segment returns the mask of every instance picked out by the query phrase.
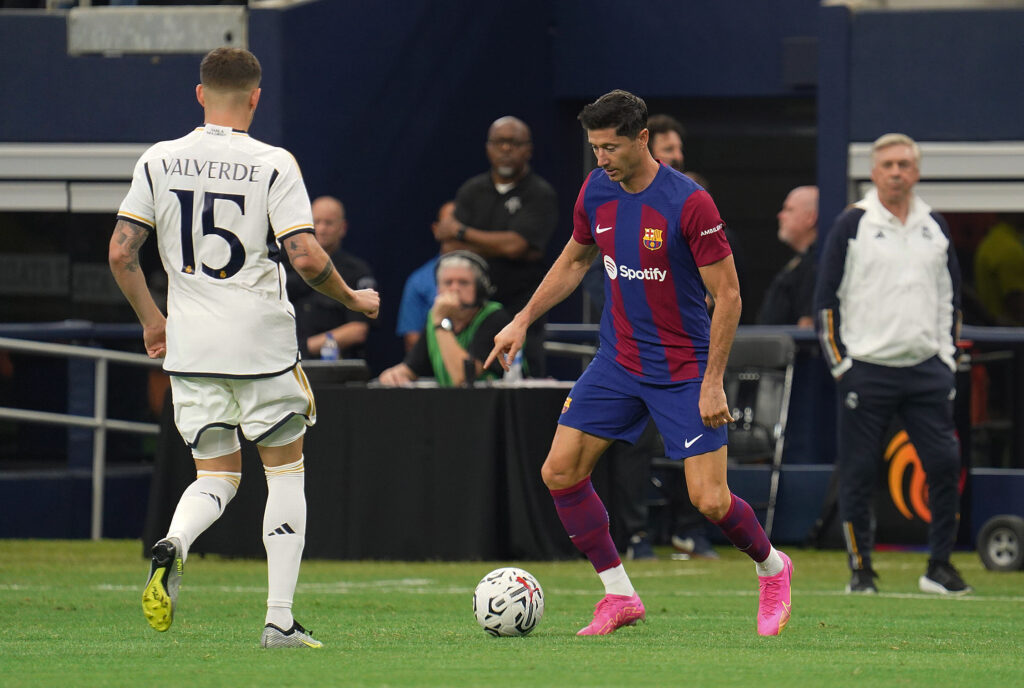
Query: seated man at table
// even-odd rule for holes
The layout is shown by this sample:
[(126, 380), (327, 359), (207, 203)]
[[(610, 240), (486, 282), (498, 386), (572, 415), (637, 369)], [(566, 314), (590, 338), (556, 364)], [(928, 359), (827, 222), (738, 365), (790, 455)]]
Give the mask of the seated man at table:
[[(486, 261), (470, 251), (457, 250), (442, 256), (436, 266), (437, 295), (427, 317), (421, 336), (402, 362), (382, 372), (378, 381), (384, 386), (402, 386), (423, 377), (433, 377), (441, 387), (461, 386), (475, 379), (494, 379), (502, 375), (502, 367), (496, 362), (486, 371), (482, 363), (492, 348), (495, 334), (512, 320), (501, 304), (487, 299), (492, 289)], [(467, 381), (467, 373), (473, 378)]]

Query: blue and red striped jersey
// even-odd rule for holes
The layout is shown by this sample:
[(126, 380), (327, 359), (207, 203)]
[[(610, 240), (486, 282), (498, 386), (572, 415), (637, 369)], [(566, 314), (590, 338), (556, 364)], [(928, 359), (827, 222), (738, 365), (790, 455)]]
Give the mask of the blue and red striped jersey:
[(605, 270), (605, 303), (600, 326), (600, 356), (608, 356), (635, 375), (656, 383), (702, 378), (706, 365), (711, 324), (705, 302), (705, 289), (698, 268), (718, 261), (732, 254), (719, 213), (708, 192), (680, 172), (663, 165), (651, 184), (638, 194), (627, 193), (600, 168), (594, 170), (584, 182), (575, 205), (573, 238), (579, 243), (599, 246)]

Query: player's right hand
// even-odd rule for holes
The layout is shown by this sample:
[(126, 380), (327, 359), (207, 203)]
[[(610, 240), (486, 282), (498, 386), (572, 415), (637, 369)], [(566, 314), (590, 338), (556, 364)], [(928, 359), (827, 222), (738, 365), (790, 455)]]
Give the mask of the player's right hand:
[(159, 324), (148, 327), (143, 327), (144, 344), (149, 358), (154, 359), (162, 358), (166, 356), (166, 320), (161, 319)]
[(380, 297), (377, 291), (373, 289), (360, 289), (353, 292), (354, 298), (350, 308), (355, 311), (363, 313), (369, 318), (374, 319), (378, 317), (380, 305)]
[(522, 347), (525, 340), (526, 326), (519, 323), (515, 318), (494, 337), (495, 345), (482, 366), (486, 371), (496, 358), (504, 370), (508, 371), (515, 356)]

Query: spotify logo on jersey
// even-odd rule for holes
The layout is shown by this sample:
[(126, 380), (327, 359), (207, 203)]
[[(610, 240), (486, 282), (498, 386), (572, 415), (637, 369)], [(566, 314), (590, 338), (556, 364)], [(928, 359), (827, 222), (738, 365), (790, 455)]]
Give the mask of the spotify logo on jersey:
[(607, 273), (610, 279), (616, 279), (618, 275), (618, 270), (615, 262), (609, 255), (605, 255), (603, 259), (604, 266)]

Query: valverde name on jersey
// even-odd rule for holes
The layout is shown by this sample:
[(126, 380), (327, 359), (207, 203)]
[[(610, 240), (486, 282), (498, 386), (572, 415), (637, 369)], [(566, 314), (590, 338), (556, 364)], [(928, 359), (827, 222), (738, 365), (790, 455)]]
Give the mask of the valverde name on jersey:
[(210, 179), (219, 179), (237, 181), (246, 181), (254, 183), (262, 181), (261, 177), (262, 165), (251, 165), (243, 163), (208, 160), (201, 160), (194, 158), (173, 158), (169, 159), (161, 159), (164, 174), (191, 177), (204, 177)]

